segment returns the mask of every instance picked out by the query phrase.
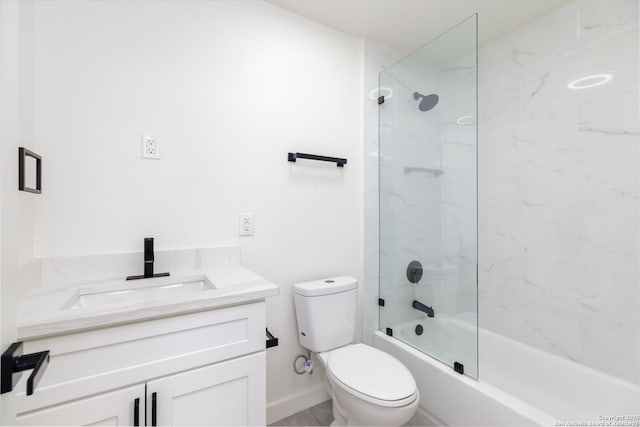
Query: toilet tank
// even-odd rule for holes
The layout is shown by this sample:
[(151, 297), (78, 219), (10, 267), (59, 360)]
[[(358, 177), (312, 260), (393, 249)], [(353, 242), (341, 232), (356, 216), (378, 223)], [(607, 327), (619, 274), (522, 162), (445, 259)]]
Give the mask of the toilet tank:
[(321, 352), (337, 348), (352, 343), (355, 337), (355, 330), (357, 295), (357, 281), (352, 277), (344, 276), (294, 284), (294, 300), (298, 330), (298, 337), (301, 345), (314, 352)]

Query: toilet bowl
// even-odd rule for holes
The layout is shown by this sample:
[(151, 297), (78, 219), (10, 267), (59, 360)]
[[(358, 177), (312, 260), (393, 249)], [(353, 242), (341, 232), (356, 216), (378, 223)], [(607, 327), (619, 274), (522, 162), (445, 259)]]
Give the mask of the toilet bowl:
[(332, 425), (359, 426), (399, 426), (408, 422), (415, 413), (419, 402), (419, 393), (413, 377), (406, 367), (391, 355), (364, 344), (353, 344), (333, 350), (319, 353), (318, 359), (325, 369), (325, 388), (332, 398), (334, 419)]
[(334, 426), (399, 426), (406, 423), (416, 412), (419, 402), (419, 395), (415, 381), (411, 373), (399, 360), (384, 352), (364, 344), (352, 344), (355, 337), (355, 318), (357, 299), (357, 281), (348, 275), (294, 285), (294, 299), (300, 344), (316, 354), (326, 373), (324, 384), (333, 401)]

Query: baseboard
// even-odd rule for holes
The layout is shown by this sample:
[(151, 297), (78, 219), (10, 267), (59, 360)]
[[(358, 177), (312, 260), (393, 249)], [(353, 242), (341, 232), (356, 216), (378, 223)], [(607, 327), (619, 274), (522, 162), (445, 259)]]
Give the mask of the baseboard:
[(294, 394), (270, 403), (267, 406), (267, 424), (271, 424), (296, 413), (307, 409), (330, 399), (330, 397), (324, 388), (323, 384), (317, 384), (299, 393)]
[(417, 412), (418, 413), (420, 417), (424, 418), (427, 422), (425, 425), (432, 426), (446, 426), (446, 424), (430, 413), (421, 407), (419, 405)]

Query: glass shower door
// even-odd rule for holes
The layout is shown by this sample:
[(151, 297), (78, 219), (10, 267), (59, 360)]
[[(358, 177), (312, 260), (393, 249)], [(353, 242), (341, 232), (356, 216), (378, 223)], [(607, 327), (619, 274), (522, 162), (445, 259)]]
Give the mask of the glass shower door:
[(380, 93), (385, 95), (379, 109), (380, 261), (380, 297), (384, 302), (379, 311), (381, 330), (467, 375), (478, 378), (477, 338), (477, 17), (473, 16), (382, 72), (379, 77)]

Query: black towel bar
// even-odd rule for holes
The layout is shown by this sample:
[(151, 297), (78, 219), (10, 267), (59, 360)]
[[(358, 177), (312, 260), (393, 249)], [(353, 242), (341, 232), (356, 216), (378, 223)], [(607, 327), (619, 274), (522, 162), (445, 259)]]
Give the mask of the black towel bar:
[(346, 158), (341, 158), (324, 156), (311, 154), (301, 153), (294, 153), (288, 152), (288, 161), (292, 162), (296, 162), (296, 159), (300, 158), (301, 159), (305, 159), (330, 162), (335, 162), (338, 167), (344, 167), (344, 165), (348, 163)]

